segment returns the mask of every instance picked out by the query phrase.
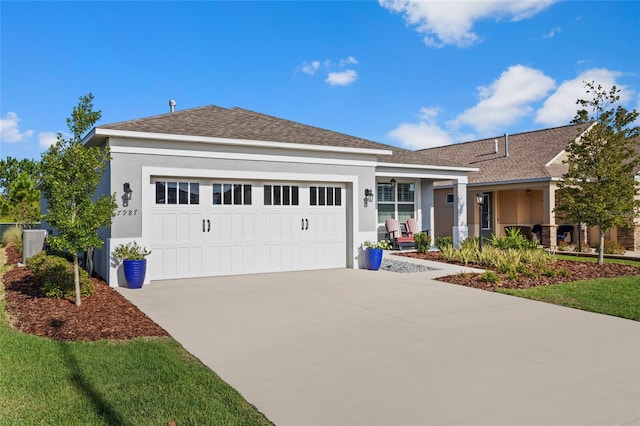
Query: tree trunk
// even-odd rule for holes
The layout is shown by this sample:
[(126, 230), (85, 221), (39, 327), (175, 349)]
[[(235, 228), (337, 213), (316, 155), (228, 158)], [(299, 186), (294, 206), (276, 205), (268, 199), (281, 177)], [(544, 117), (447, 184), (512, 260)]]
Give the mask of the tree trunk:
[(601, 265), (604, 263), (604, 232), (603, 230), (599, 230), (599, 247), (598, 260), (598, 264)]
[(74, 269), (74, 278), (75, 288), (76, 302), (76, 306), (80, 306), (81, 304), (81, 296), (80, 287), (79, 272), (78, 257), (77, 253), (74, 253), (73, 257)]

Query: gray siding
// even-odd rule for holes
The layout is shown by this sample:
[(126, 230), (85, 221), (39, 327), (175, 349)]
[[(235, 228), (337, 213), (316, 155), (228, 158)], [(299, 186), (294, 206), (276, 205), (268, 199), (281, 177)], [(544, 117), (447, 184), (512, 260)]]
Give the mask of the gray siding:
[[(358, 175), (359, 188), (354, 188), (348, 197), (364, 198), (364, 188), (375, 188), (375, 167), (318, 164), (308, 163), (289, 163), (285, 162), (238, 160), (208, 158), (178, 157), (163, 155), (122, 154), (114, 152), (111, 167), (111, 190), (117, 193), (118, 208), (122, 212), (114, 218), (111, 235), (112, 238), (141, 237), (142, 229), (142, 185), (150, 182), (142, 182), (142, 167), (159, 167), (214, 171), (218, 170), (225, 171), (249, 170), (255, 172), (291, 173), (305, 175)], [(375, 209), (372, 203), (366, 210), (359, 201), (359, 231), (365, 231), (375, 228)], [(128, 202), (128, 206), (123, 206), (123, 186), (124, 182), (129, 182), (133, 192), (132, 199)], [(126, 217), (121, 214), (126, 212)]]

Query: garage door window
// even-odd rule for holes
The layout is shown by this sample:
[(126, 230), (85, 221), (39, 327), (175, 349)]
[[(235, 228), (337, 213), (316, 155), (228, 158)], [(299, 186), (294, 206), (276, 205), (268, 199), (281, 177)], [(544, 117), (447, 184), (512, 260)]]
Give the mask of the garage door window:
[(213, 194), (212, 201), (213, 205), (252, 205), (252, 186), (247, 184), (223, 183), (225, 184), (213, 184), (212, 187)]
[(341, 187), (334, 187), (310, 186), (310, 206), (341, 206)]
[(294, 185), (264, 185), (264, 205), (268, 206), (272, 205), (277, 206), (283, 205), (284, 206), (299, 206), (299, 187)]
[(160, 181), (156, 181), (156, 195), (155, 200), (156, 204), (170, 204), (174, 205), (178, 204), (185, 205), (195, 205), (199, 204), (199, 183), (195, 182)]

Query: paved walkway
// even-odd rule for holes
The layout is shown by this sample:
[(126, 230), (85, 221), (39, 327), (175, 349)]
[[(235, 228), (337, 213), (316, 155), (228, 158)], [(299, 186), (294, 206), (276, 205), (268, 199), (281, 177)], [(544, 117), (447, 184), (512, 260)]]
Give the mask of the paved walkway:
[(346, 269), (154, 282), (139, 290), (119, 289), (122, 293), (170, 333), (187, 349), (227, 381), (277, 425), (640, 425), (640, 323), (433, 281), (437, 274), (457, 273), (459, 266), (452, 270), (407, 274)]

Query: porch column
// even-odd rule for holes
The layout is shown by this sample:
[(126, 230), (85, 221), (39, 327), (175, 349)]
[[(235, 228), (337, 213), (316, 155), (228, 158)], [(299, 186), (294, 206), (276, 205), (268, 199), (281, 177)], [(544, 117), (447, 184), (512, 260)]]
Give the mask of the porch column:
[(552, 249), (555, 249), (557, 245), (557, 228), (554, 211), (555, 207), (555, 193), (557, 187), (555, 183), (550, 183), (543, 191), (543, 220), (541, 238), (541, 244), (545, 247)]
[(432, 237), (432, 247), (434, 242), (433, 236), (435, 235), (435, 223), (434, 192), (433, 181), (425, 179), (421, 179), (421, 217), (420, 230), (429, 230), (429, 233)]
[(453, 241), (454, 248), (459, 248), (461, 244), (468, 236), (467, 213), (467, 186), (466, 179), (463, 183), (459, 180), (454, 182), (453, 188), (454, 192), (453, 231), (452, 229)]

